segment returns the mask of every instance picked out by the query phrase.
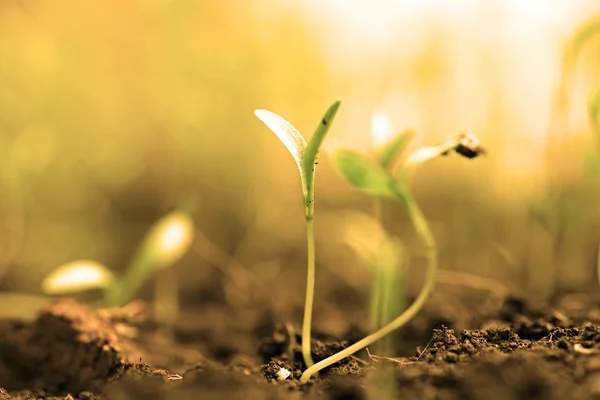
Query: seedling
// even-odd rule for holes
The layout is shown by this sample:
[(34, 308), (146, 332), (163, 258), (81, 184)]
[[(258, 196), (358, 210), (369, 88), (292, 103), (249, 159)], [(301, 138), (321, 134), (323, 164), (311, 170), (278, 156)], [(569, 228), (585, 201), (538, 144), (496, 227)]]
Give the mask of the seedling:
[(471, 158), (483, 153), (483, 149), (476, 138), (471, 135), (461, 134), (453, 137), (438, 146), (427, 147), (416, 150), (403, 164), (397, 173), (393, 173), (380, 165), (355, 152), (340, 149), (333, 154), (334, 161), (338, 169), (350, 183), (358, 189), (372, 195), (394, 199), (404, 206), (414, 226), (416, 232), (424, 244), (427, 261), (426, 279), (424, 285), (414, 302), (399, 316), (380, 329), (345, 349), (317, 363), (305, 370), (300, 379), (301, 382), (307, 382), (313, 374), (347, 357), (377, 341), (404, 325), (418, 313), (427, 300), (434, 286), (437, 267), (437, 251), (435, 242), (426, 220), (410, 189), (409, 181), (416, 168), (427, 161), (452, 152)]
[(123, 277), (119, 279), (103, 265), (95, 261), (85, 260), (69, 262), (56, 269), (45, 278), (42, 284), (42, 289), (46, 294), (61, 295), (81, 292), (92, 289), (100, 289), (104, 291), (104, 305), (111, 307), (121, 306), (133, 299), (144, 282), (159, 271), (166, 269), (179, 261), (191, 246), (193, 235), (193, 223), (189, 215), (183, 211), (174, 211), (159, 220), (151, 227), (128, 266)]
[(292, 155), (299, 169), (307, 230), (307, 240), (308, 258), (306, 292), (302, 334), (302, 353), (305, 364), (309, 367), (314, 364), (311, 354), (311, 325), (315, 278), (315, 247), (313, 222), (314, 216), (314, 192), (315, 166), (318, 152), (321, 145), (341, 104), (341, 99), (333, 103), (325, 113), (308, 143), (298, 131), (287, 121), (273, 112), (265, 110), (255, 110), (255, 115), (272, 130)]
[[(329, 235), (334, 240), (348, 246), (361, 260), (364, 264), (370, 266), (373, 272), (373, 285), (371, 293), (371, 316), (370, 331), (374, 332), (389, 322), (403, 310), (405, 306), (404, 286), (403, 284), (409, 251), (399, 239), (386, 230), (379, 219), (367, 213), (355, 211), (345, 211), (337, 218), (331, 220), (330, 225), (335, 225), (337, 229)], [(392, 339), (388, 336), (375, 344), (376, 351), (380, 354), (391, 351)]]
[[(405, 297), (403, 291), (403, 279), (408, 251), (399, 240), (389, 238), (381, 248), (371, 260), (374, 272), (373, 290), (371, 296), (371, 330), (376, 331), (392, 320), (395, 315), (399, 314), (405, 306)], [(375, 160), (386, 170), (392, 170), (406, 146), (414, 136), (414, 131), (409, 129), (399, 133), (394, 136), (390, 119), (387, 114), (381, 111), (373, 112), (371, 134), (373, 143), (375, 147)], [(383, 199), (378, 196), (373, 196), (373, 215), (380, 225), (385, 226), (385, 219), (383, 213)], [(384, 353), (391, 351), (391, 337), (388, 336), (375, 344), (375, 352)]]
[[(407, 263), (408, 251), (398, 239), (392, 238), (381, 253), (383, 257), (379, 257), (374, 264), (376, 273), (372, 305), (372, 329), (376, 331), (392, 320), (394, 316), (404, 308), (406, 300), (403, 291), (403, 281)], [(380, 166), (389, 171), (393, 171), (402, 153), (416, 133), (411, 129), (403, 130), (390, 139), (374, 128), (372, 134), (380, 137), (381, 146), (376, 159)], [(384, 219), (381, 210), (382, 198), (374, 195), (375, 215), (383, 225)], [(391, 341), (384, 339), (379, 350), (383, 353), (391, 350)], [(387, 131), (392, 132), (390, 126)]]

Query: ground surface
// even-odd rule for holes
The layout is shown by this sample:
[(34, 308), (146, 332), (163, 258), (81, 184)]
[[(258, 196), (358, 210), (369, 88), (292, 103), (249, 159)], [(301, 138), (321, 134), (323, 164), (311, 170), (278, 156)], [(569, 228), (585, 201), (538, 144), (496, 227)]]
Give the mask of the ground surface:
[[(426, 310), (400, 333), (396, 353), (406, 357), (388, 358), (363, 352), (334, 366), (304, 386), (298, 382), (303, 366), (298, 345), (301, 338), (289, 321), (280, 321), (259, 308), (231, 310), (216, 306), (194, 310), (191, 315), (184, 314), (173, 331), (161, 331), (144, 319), (143, 310), (134, 305), (124, 310), (93, 312), (81, 304), (67, 301), (51, 305), (33, 323), (7, 319), (0, 323), (0, 388), (0, 400), (19, 399), (232, 399), (356, 399), (379, 398), (430, 399), (600, 399), (600, 313), (597, 301), (582, 295), (560, 296), (551, 306), (534, 304), (513, 296), (486, 302), (470, 295), (460, 301), (453, 295), (446, 298), (434, 298)], [(363, 335), (356, 326), (347, 325), (343, 338), (315, 331), (314, 358), (319, 361)], [(277, 375), (284, 367), (292, 374), (280, 382)]]

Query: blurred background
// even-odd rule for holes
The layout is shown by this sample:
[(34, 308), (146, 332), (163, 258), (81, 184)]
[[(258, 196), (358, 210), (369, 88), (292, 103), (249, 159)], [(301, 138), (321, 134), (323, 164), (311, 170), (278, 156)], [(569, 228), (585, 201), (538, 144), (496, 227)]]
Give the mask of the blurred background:
[[(600, 239), (600, 156), (588, 113), (588, 100), (600, 85), (600, 37), (590, 36), (573, 57), (573, 35), (600, 11), (597, 0), (555, 1), (520, 0), (388, 1), (229, 1), (150, 0), (93, 2), (8, 0), (0, 3), (0, 289), (38, 294), (42, 278), (60, 264), (79, 258), (96, 259), (118, 272), (122, 271), (148, 227), (180, 202), (193, 197), (197, 206), (194, 218), (201, 234), (193, 250), (176, 267), (184, 299), (220, 299), (223, 281), (247, 279), (246, 291), (267, 285), (272, 303), (291, 298), (302, 307), (305, 278), (305, 232), (298, 170), (286, 149), (252, 113), (257, 107), (277, 112), (309, 138), (327, 106), (339, 96), (344, 100), (327, 139), (367, 152), (373, 151), (373, 116), (380, 115), (394, 132), (414, 127), (418, 135), (411, 148), (436, 143), (463, 130), (478, 135), (489, 153), (473, 161), (449, 156), (420, 169), (414, 188), (438, 240), (441, 268), (490, 278), (514, 288), (549, 297), (555, 289), (597, 290), (598, 243)], [(332, 238), (336, 234), (335, 220), (347, 210), (370, 212), (372, 200), (356, 192), (335, 172), (325, 152), (320, 155), (316, 180), (317, 300), (323, 299), (332, 280), (368, 293), (369, 266)], [(384, 221), (392, 232), (410, 238), (412, 229), (400, 208), (386, 203)], [(409, 272), (416, 288), (423, 282), (418, 262)]]

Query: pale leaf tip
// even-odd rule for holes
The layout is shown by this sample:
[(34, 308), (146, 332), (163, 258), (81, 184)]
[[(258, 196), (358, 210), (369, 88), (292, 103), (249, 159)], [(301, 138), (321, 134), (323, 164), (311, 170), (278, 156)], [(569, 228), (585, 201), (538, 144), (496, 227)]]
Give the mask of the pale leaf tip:
[(254, 115), (260, 119), (263, 117), (261, 116), (263, 116), (270, 112), (269, 111), (262, 109), (258, 109), (254, 110)]
[(92, 289), (102, 289), (111, 285), (114, 281), (114, 276), (104, 265), (92, 260), (77, 260), (62, 265), (56, 269), (46, 277), (42, 283), (42, 290), (47, 294), (53, 295), (74, 293)]

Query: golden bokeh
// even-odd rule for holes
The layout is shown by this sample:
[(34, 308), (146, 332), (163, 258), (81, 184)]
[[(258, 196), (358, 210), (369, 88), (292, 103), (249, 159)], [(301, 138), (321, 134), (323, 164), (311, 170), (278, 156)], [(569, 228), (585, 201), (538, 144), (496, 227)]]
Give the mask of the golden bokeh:
[[(438, 143), (459, 132), (475, 133), (489, 150), (485, 157), (472, 160), (447, 157), (419, 170), (414, 187), (439, 243), (441, 268), (471, 272), (545, 294), (554, 286), (579, 287), (594, 279), (600, 235), (600, 157), (588, 113), (588, 100), (600, 85), (600, 35), (589, 38), (572, 61), (568, 43), (579, 27), (600, 12), (600, 4), (593, 0), (539, 2), (534, 0), (320, 1), (289, 2), (273, 0), (221, 2), (179, 0), (93, 1), (3, 1), (0, 8), (0, 289), (39, 293), (42, 280), (54, 267), (72, 259), (94, 258), (120, 274), (149, 226), (190, 195), (198, 200), (194, 220), (199, 231), (252, 275), (268, 264), (267, 282), (304, 280), (304, 228), (300, 184), (296, 165), (285, 148), (252, 113), (265, 108), (285, 117), (308, 139), (329, 103), (341, 96), (344, 100), (324, 145), (337, 144), (370, 153), (389, 135), (412, 127), (417, 134), (409, 150)], [(337, 228), (318, 219), (347, 208), (370, 212), (370, 200), (355, 191), (335, 172), (325, 150), (319, 157), (316, 185), (317, 264), (337, 277), (337, 263), (344, 263), (348, 282), (359, 282), (368, 271), (358, 260), (322, 238), (335, 234)], [(179, 264), (182, 290), (192, 292), (211, 285), (217, 270), (199, 251), (188, 254)], [(385, 219), (395, 234), (410, 236), (410, 227), (400, 209), (388, 206)], [(555, 224), (563, 232), (560, 256), (556, 251)], [(571, 195), (557, 203), (559, 189)], [(302, 284), (292, 290), (301, 297)], [(232, 261), (218, 267), (227, 271)]]

